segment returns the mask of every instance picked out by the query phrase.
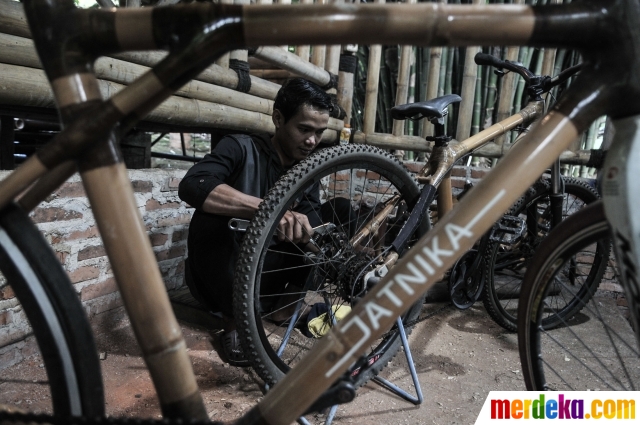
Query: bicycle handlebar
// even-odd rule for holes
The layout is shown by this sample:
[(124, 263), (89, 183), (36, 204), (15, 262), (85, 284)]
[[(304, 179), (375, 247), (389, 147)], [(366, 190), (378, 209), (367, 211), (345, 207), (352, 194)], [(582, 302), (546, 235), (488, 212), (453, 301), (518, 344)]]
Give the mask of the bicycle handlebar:
[(474, 58), (476, 64), (481, 65), (487, 65), (492, 66), (498, 69), (504, 69), (515, 72), (523, 77), (532, 93), (536, 96), (548, 92), (554, 87), (562, 83), (582, 69), (583, 64), (579, 64), (566, 69), (555, 77), (543, 76), (537, 76), (525, 67), (520, 64), (506, 60), (502, 60), (494, 56), (480, 52), (478, 52)]
[(545, 85), (545, 92), (556, 86), (564, 82), (569, 78), (574, 75), (582, 69), (583, 65), (582, 63), (575, 65), (566, 69), (554, 77), (550, 78)]
[(530, 79), (535, 77), (535, 75), (525, 67), (514, 62), (503, 60), (491, 55), (480, 52), (478, 52), (474, 58), (476, 64), (481, 65), (489, 65), (499, 69), (506, 69), (517, 73), (523, 77), (527, 83)]

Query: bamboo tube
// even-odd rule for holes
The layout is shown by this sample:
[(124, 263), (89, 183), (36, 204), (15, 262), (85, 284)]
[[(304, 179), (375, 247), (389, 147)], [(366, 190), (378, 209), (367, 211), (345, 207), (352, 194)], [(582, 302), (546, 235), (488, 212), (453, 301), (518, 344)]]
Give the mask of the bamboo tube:
[[(525, 86), (525, 82), (523, 78), (518, 78), (516, 86), (516, 90), (514, 102), (514, 109), (521, 109), (523, 106), (523, 95)], [(528, 69), (529, 69), (531, 57), (531, 48), (525, 47), (520, 47), (520, 57), (519, 61)]]
[[(172, 415), (170, 409), (173, 404), (180, 404), (181, 414), (193, 402), (193, 417), (201, 420), (207, 416), (197, 385), (182, 333), (171, 308), (170, 301), (144, 226), (137, 208), (132, 188), (124, 164), (120, 163), (111, 166), (93, 167), (82, 172), (83, 183), (107, 252), (115, 277), (135, 334), (138, 341), (162, 406), (164, 415)], [(118, 214), (113, 214), (113, 205), (119, 205)], [(139, 300), (148, 301), (142, 304)]]
[[(330, 45), (326, 47), (325, 56), (325, 62), (324, 67), (327, 72), (334, 75), (338, 75), (339, 69), (339, 63), (341, 51), (341, 44), (335, 45)], [(339, 4), (344, 3), (344, 0), (328, 0), (328, 4)], [(332, 89), (327, 90), (327, 93), (332, 94), (337, 94), (337, 90), (334, 88), (330, 88)]]
[[(238, 77), (235, 71), (213, 64), (208, 68), (196, 77), (196, 80), (202, 81), (233, 89), (235, 90), (238, 84)], [(113, 57), (130, 62), (151, 67), (156, 64), (166, 56), (166, 52), (129, 52), (113, 55)], [(278, 92), (280, 85), (255, 77), (251, 77), (251, 87), (248, 94), (273, 100)]]
[[(291, 4), (291, 0), (276, 0), (276, 3), (284, 5), (285, 4), (289, 5)], [(286, 51), (289, 51), (289, 46), (287, 45), (283, 45), (279, 47)]]
[[(243, 62), (247, 62), (248, 58), (248, 52), (245, 48), (241, 50), (234, 50), (230, 52), (229, 53), (229, 61), (234, 60), (242, 61)], [(234, 0), (231, 2), (235, 5), (248, 5), (252, 2), (249, 0)]]
[[(401, 137), (396, 137), (390, 134), (374, 133), (365, 135), (362, 131), (356, 131), (353, 139), (355, 143), (365, 144), (379, 147), (385, 149), (403, 149), (426, 152), (428, 153), (432, 152), (432, 144), (419, 137), (406, 135)], [(500, 146), (492, 142), (490, 142), (473, 151), (474, 156), (490, 158), (500, 158), (508, 153), (513, 145), (508, 145)], [(563, 152), (560, 157), (560, 161), (565, 164), (582, 165), (586, 164), (590, 159), (591, 151), (587, 150), (572, 151), (568, 150)]]
[[(296, 46), (296, 55), (300, 57), (303, 60), (308, 62), (309, 60), (310, 50), (310, 46), (308, 45), (298, 45), (300, 46)], [(302, 4), (313, 4), (315, 0), (300, 0), (299, 3)]]
[[(378, 115), (380, 118), (382, 132), (387, 133), (391, 132), (392, 122), (389, 111), (393, 106), (393, 95), (394, 89), (393, 87), (395, 82), (392, 77), (392, 74), (384, 58), (381, 63), (380, 77), (381, 81), (381, 85), (380, 106), (378, 111)], [(388, 52), (390, 47), (386, 47), (383, 51), (384, 57)]]
[[(363, 132), (366, 134), (372, 134), (375, 129), (378, 96), (378, 92), (380, 77), (380, 69), (382, 49), (382, 45), (374, 45), (369, 47), (369, 55), (366, 85), (363, 125)], [(376, 0), (379, 2), (382, 0)]]
[[(502, 77), (502, 86), (498, 103), (498, 108), (496, 120), (498, 122), (503, 120), (512, 115), (513, 104), (515, 89), (516, 78), (521, 78), (516, 72), (510, 72)], [(518, 58), (519, 48), (511, 46), (507, 48), (506, 60), (513, 61), (517, 61)], [(506, 134), (496, 139), (496, 143), (500, 145), (507, 143), (510, 143), (510, 133), (506, 133)]]
[(327, 47), (326, 51), (325, 62), (325, 70), (337, 76), (339, 65), (339, 59), (340, 55), (341, 47), (340, 45), (332, 45)]
[[(315, 45), (311, 47), (311, 63), (323, 69), (325, 68), (326, 49), (326, 45)], [(326, 4), (326, 0), (316, 0), (315, 3), (318, 4)]]
[[(362, 131), (366, 134), (374, 133), (377, 111), (378, 93), (380, 77), (380, 69), (382, 49), (382, 45), (370, 45), (369, 50), (365, 95), (363, 117), (363, 122)], [(375, 0), (376, 3), (383, 3), (385, 0)]]
[(276, 65), (288, 71), (305, 78), (321, 86), (325, 86), (330, 83), (331, 78), (328, 72), (312, 64), (301, 59), (294, 54), (288, 52), (276, 47), (262, 46), (257, 49), (253, 55), (258, 58), (265, 61)]
[[(265, 114), (271, 114), (273, 109), (273, 102), (269, 100), (239, 92), (223, 87), (196, 80), (192, 80), (175, 93), (176, 95), (191, 98), (222, 104)], [(24, 38), (0, 33), (0, 63), (10, 64), (35, 68), (40, 68), (40, 63), (31, 40)], [(101, 57), (96, 62), (94, 67), (97, 78), (126, 85), (130, 84), (138, 77), (149, 71), (148, 67), (108, 57)]]
[(442, 52), (442, 56), (439, 73), (440, 73), (438, 87), (438, 91), (437, 96), (441, 96), (445, 94), (446, 72), (450, 50), (449, 48), (443, 48)]
[[(397, 80), (397, 84), (395, 102), (395, 106), (401, 105), (407, 103), (408, 98), (410, 74), (411, 60), (413, 50), (413, 46), (405, 45), (401, 47), (400, 61)], [(393, 120), (392, 133), (395, 136), (402, 136), (404, 133), (404, 128), (405, 124), (404, 120)], [(406, 3), (415, 4), (417, 0), (406, 0)]]
[[(431, 48), (430, 55), (429, 75), (428, 79), (426, 93), (426, 99), (429, 100), (438, 96), (438, 90), (440, 78), (440, 70), (443, 48), (439, 47)], [(423, 137), (433, 136), (433, 126), (426, 120), (422, 120), (421, 135)]]
[[(345, 111), (346, 115), (344, 119), (344, 124), (350, 126), (351, 124), (351, 119), (353, 102), (354, 86), (355, 69), (351, 70), (340, 70), (339, 74), (337, 92), (337, 104)], [(353, 59), (357, 61), (356, 55), (345, 59)]]
[[(471, 135), (472, 120), (475, 101), (476, 85), (478, 74), (478, 66), (474, 63), (474, 58), (480, 47), (470, 47), (466, 48), (462, 78), (462, 85), (460, 93), (462, 100), (459, 107), (458, 118), (458, 123), (456, 133), (457, 140), (464, 140)], [(480, 4), (481, 0), (473, 0), (471, 4)]]
[[(171, 96), (148, 115), (144, 120), (166, 124), (230, 129), (246, 132), (264, 132), (273, 133), (274, 129), (270, 115), (249, 111), (215, 103), (175, 96)], [(12, 90), (0, 91), (0, 104), (42, 107), (54, 108), (54, 101), (49, 84), (42, 71), (34, 69), (12, 65), (0, 64), (0, 74), (3, 80)], [(102, 98), (108, 98), (120, 90), (125, 86), (113, 82), (98, 80)], [(342, 129), (344, 123), (340, 120), (330, 118), (328, 125), (329, 132), (324, 140), (335, 140), (334, 136)]]
[[(483, 119), (481, 119), (481, 124), (483, 128), (491, 125), (494, 121), (494, 112), (498, 89), (497, 88), (497, 76), (489, 66), (485, 67), (485, 69), (488, 74), (487, 83), (485, 90), (486, 93), (485, 98), (485, 102)], [(491, 53), (495, 55), (495, 49)]]
[[(0, 33), (8, 34), (21, 37), (32, 38), (26, 22), (22, 5), (21, 3), (10, 0), (0, 0)], [(238, 78), (236, 73), (232, 70), (213, 64), (199, 75), (196, 79), (202, 81), (211, 83), (233, 89), (237, 88), (238, 82)], [(131, 52), (115, 54), (112, 57), (150, 67), (155, 65), (165, 57), (167, 53), (160, 51), (155, 52)], [(255, 77), (251, 77), (251, 87), (249, 94), (269, 99), (274, 99), (280, 86), (276, 84)]]
[(22, 4), (18, 2), (10, 0), (0, 0), (0, 32), (25, 37), (30, 37), (30, 32), (27, 23)]
[[(395, 101), (395, 106), (407, 103), (409, 83), (412, 46), (402, 46), (401, 51), (401, 55), (399, 68)], [(395, 136), (402, 136), (404, 133), (404, 120), (393, 120), (392, 134)]]
[(270, 80), (271, 79), (285, 79), (290, 78), (295, 75), (290, 72), (285, 70), (275, 69), (253, 69), (249, 71), (251, 75), (264, 79)]
[(316, 66), (324, 69), (325, 65), (326, 51), (326, 46), (322, 45), (315, 45), (311, 47), (311, 63)]
[[(216, 59), (214, 63), (219, 66), (223, 68), (229, 68), (229, 64), (230, 54), (231, 53), (227, 52), (217, 59)], [(222, 4), (233, 4), (233, 0), (220, 0), (218, 1)]]

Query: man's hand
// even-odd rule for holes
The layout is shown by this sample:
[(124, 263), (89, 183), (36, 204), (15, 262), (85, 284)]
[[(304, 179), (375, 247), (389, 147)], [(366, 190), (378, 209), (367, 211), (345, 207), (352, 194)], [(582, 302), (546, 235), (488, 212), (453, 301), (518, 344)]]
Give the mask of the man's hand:
[(277, 230), (278, 240), (282, 241), (286, 240), (293, 243), (300, 243), (307, 244), (313, 234), (313, 230), (309, 223), (306, 215), (291, 211), (287, 211), (280, 221)]

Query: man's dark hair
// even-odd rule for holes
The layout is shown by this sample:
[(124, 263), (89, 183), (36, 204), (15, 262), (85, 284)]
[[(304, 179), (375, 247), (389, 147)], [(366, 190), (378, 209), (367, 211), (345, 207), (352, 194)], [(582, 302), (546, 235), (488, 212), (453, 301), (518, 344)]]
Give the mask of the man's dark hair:
[(307, 105), (321, 110), (332, 111), (334, 107), (331, 97), (321, 88), (316, 84), (305, 79), (297, 77), (287, 80), (282, 86), (278, 92), (273, 107), (281, 112), (286, 122), (296, 114), (302, 105)]

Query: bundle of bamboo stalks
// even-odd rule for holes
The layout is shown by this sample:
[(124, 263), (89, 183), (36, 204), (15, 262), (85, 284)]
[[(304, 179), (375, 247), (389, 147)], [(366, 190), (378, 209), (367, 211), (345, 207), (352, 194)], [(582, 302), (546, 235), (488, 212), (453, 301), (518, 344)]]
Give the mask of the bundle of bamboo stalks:
[[(262, 131), (273, 132), (273, 125), (270, 116), (273, 111), (273, 100), (280, 86), (256, 75), (251, 76), (251, 88), (245, 93), (235, 90), (238, 85), (238, 76), (235, 71), (219, 64), (213, 64), (195, 79), (183, 87), (147, 117), (146, 121), (185, 127), (210, 128), (248, 132)], [(10, 0), (0, 0), (0, 82), (4, 89), (0, 91), (0, 104), (10, 106), (54, 108), (54, 99), (34, 48), (21, 4)], [(108, 98), (148, 70), (165, 57), (166, 52), (132, 52), (101, 58), (94, 64), (103, 97)], [(279, 65), (289, 76), (298, 75), (325, 86), (331, 81), (329, 72), (281, 48), (270, 47), (258, 49), (255, 56)], [(334, 142), (344, 125), (342, 120), (331, 118), (324, 138)]]

